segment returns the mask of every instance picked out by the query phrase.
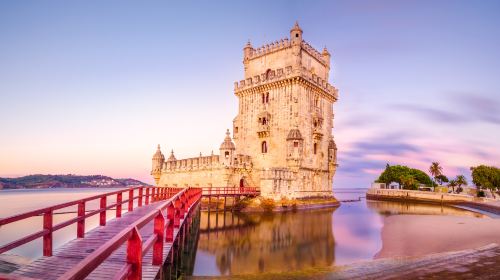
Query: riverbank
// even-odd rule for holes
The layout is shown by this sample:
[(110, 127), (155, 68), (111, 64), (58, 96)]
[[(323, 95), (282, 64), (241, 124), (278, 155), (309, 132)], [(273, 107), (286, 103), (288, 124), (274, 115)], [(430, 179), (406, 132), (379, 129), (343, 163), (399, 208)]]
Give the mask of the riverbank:
[(453, 206), (462, 206), (487, 212), (497, 215), (500, 215), (500, 201), (486, 198), (481, 198), (464, 195), (456, 194), (438, 193), (421, 191), (405, 190), (379, 189), (368, 189), (366, 193), (366, 198), (372, 200), (382, 200), (404, 202), (419, 202), (437, 204), (447, 204)]

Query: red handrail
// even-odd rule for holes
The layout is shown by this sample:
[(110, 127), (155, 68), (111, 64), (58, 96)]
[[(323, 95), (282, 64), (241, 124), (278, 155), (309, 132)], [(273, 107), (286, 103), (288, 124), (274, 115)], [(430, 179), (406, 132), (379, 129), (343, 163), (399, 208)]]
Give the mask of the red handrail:
[[(169, 188), (147, 187), (141, 186), (107, 193), (89, 197), (44, 208), (0, 219), (0, 226), (4, 226), (22, 220), (37, 216), (43, 216), (43, 228), (42, 230), (23, 237), (0, 247), (0, 254), (30, 242), (38, 238), (43, 237), (43, 256), (51, 256), (53, 251), (52, 244), (53, 238), (52, 236), (53, 232), (73, 224), (77, 222), (77, 238), (83, 238), (85, 234), (85, 219), (100, 213), (99, 221), (101, 226), (106, 225), (106, 210), (116, 207), (116, 218), (121, 217), (122, 205), (128, 202), (128, 210), (133, 211), (134, 200), (138, 199), (138, 206), (142, 205), (143, 198), (145, 198), (145, 204), (149, 204), (150, 200), (155, 201), (165, 199), (179, 191), (179, 189)], [(77, 217), (55, 225), (53, 223), (53, 215), (56, 210), (77, 205)], [(99, 209), (86, 213), (85, 208), (86, 202), (100, 199)], [(107, 197), (117, 195), (116, 203), (107, 205)], [(122, 200), (122, 194), (127, 191), (130, 197), (126, 200)], [(134, 190), (138, 190), (138, 196), (134, 196)], [(146, 194), (142, 194), (145, 188)]]
[(222, 195), (258, 195), (260, 194), (260, 190), (258, 188), (254, 187), (204, 187), (202, 188), (203, 194), (202, 192), (203, 196), (208, 196), (215, 195), (213, 196)]
[[(126, 228), (89, 255), (74, 267), (58, 278), (61, 279), (82, 279), (87, 276), (118, 248), (127, 241), (127, 262), (115, 276), (114, 279), (142, 279), (142, 257), (153, 247), (153, 265), (161, 265), (163, 262), (163, 250), (164, 242), (174, 242), (173, 238), (174, 228), (181, 227), (180, 218), (184, 224), (184, 219), (201, 197), (201, 189), (186, 188), (180, 191), (167, 201), (163, 203)], [(143, 241), (139, 231), (143, 226), (152, 221), (154, 219), (154, 231), (152, 236), (148, 240)], [(162, 213), (165, 209), (167, 212), (167, 217)]]

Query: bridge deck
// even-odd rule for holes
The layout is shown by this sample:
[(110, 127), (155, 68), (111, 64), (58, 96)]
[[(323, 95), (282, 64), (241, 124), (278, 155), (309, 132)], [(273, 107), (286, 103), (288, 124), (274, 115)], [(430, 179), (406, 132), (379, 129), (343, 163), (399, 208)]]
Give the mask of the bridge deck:
[[(99, 226), (90, 231), (85, 234), (85, 238), (75, 239), (54, 250), (53, 256), (49, 257), (42, 257), (23, 267), (13, 272), (12, 275), (40, 279), (56, 279), (72, 268), (99, 247), (129, 225), (138, 220), (156, 207), (165, 201), (160, 201), (134, 209), (135, 211), (124, 213), (122, 217), (107, 221), (106, 226)], [(126, 263), (126, 242), (103, 262), (85, 279), (112, 279), (116, 274)], [(160, 266), (152, 266), (152, 249), (143, 257), (143, 279), (154, 279), (159, 271)], [(147, 240), (153, 233), (153, 220), (143, 227), (140, 231), (143, 241)], [(164, 245), (164, 261), (170, 252), (172, 243), (169, 242)], [(174, 231), (174, 241), (178, 231), (177, 227)]]

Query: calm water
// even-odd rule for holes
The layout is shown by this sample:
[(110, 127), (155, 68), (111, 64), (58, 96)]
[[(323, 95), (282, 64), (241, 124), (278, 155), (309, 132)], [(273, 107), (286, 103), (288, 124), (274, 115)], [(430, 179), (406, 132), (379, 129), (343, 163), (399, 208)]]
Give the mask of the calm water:
[[(384, 225), (384, 217), (395, 215), (446, 215), (467, 217), (484, 218), (482, 214), (454, 208), (430, 205), (366, 201), (364, 197), (365, 189), (336, 190), (335, 195), (340, 200), (362, 199), (355, 202), (344, 202), (338, 209), (329, 209), (270, 214), (244, 214), (232, 215), (230, 211), (224, 215), (222, 211), (208, 215), (205, 211), (201, 215), (200, 232), (193, 270), (185, 273), (196, 275), (224, 275), (287, 271), (346, 264), (362, 260), (372, 260), (382, 248), (382, 229)], [(112, 191), (117, 189), (52, 189), (48, 190), (24, 190), (0, 191), (0, 218), (75, 199)], [(36, 217), (27, 222), (21, 222), (0, 228), (0, 244), (5, 244), (25, 235), (41, 229), (42, 225), (42, 217)], [(10, 252), (30, 258), (40, 257), (41, 253), (41, 240), (37, 240)], [(75, 237), (76, 226), (71, 226), (54, 233), (54, 244), (56, 248)], [(54, 224), (76, 217), (75, 208), (67, 208), (63, 210), (68, 213), (56, 215)], [(87, 221), (86, 231), (98, 225), (98, 216)], [(97, 201), (87, 205), (87, 210), (97, 209)], [(110, 210), (108, 218), (114, 217), (114, 211)]]
[(210, 275), (253, 274), (265, 272), (280, 272), (353, 263), (357, 261), (373, 259), (382, 247), (381, 233), (385, 216), (413, 214), (422, 215), (451, 215), (482, 218), (484, 215), (454, 208), (431, 205), (368, 201), (364, 199), (366, 189), (356, 189), (352, 190), (337, 190), (334, 195), (340, 200), (351, 200), (361, 198), (358, 202), (344, 202), (338, 209), (328, 209), (269, 214), (244, 214), (235, 215), (211, 212), (210, 217), (206, 211), (201, 213), (200, 235), (195, 259), (193, 275)]

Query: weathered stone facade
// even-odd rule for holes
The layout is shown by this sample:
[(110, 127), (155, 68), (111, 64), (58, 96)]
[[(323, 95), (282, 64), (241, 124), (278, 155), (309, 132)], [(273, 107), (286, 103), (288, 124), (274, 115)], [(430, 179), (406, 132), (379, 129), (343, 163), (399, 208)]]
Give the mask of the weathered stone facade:
[(159, 148), (153, 159), (152, 173), (158, 186), (211, 186), (215, 187), (248, 185), (260, 187), (262, 196), (277, 199), (284, 197), (295, 198), (332, 195), (332, 184), (337, 165), (337, 148), (331, 134), (333, 126), (333, 103), (337, 101), (338, 92), (328, 81), (330, 66), (330, 55), (326, 48), (320, 53), (302, 39), (302, 31), (297, 23), (290, 31), (290, 37), (256, 49), (248, 42), (243, 50), (244, 80), (235, 83), (234, 93), (239, 98), (239, 111), (233, 122), (233, 144), (229, 131), (220, 148), (220, 155), (215, 155), (179, 160), (172, 154), (166, 162)]

